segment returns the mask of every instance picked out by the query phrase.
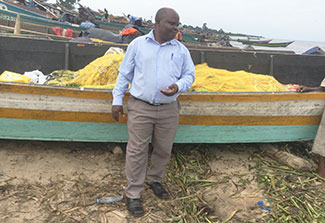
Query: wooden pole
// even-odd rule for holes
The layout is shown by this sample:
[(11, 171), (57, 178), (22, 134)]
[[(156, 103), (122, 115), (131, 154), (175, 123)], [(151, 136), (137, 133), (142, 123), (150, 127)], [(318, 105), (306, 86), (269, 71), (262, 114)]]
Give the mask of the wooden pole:
[(40, 6), (53, 16), (57, 19), (58, 19), (58, 16), (52, 12), (46, 7), (40, 3), (35, 0), (32, 0), (34, 3)]
[(20, 20), (20, 15), (21, 14), (17, 13), (15, 25), (14, 30), (14, 34), (16, 35), (20, 35), (21, 31), (20, 33), (20, 25), (21, 27)]
[[(51, 34), (43, 33), (35, 31), (29, 30), (21, 29), (21, 32), (25, 32), (34, 34), (44, 36), (51, 37), (59, 39), (71, 40), (72, 38), (69, 37), (59, 36)], [(1, 25), (0, 26), (0, 30), (7, 30), (11, 31), (15, 29), (14, 28)]]

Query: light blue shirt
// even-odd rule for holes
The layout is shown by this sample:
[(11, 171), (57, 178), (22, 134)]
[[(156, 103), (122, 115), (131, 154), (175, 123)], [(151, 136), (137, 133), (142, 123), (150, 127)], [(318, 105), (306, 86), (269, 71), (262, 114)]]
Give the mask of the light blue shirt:
[(129, 23), (134, 25), (135, 21), (140, 20), (140, 18), (135, 16), (129, 16)]
[[(122, 105), (122, 101), (125, 91), (127, 91), (129, 83), (131, 83), (129, 91), (131, 95), (135, 97), (153, 104), (160, 103), (170, 103), (176, 100), (179, 94), (188, 90), (195, 80), (195, 68), (188, 49), (181, 43), (174, 39), (173, 39), (160, 45), (154, 38), (153, 30), (148, 34), (137, 38), (130, 43), (124, 58), (119, 69), (119, 73), (115, 87), (113, 91), (113, 105)], [(166, 96), (160, 92), (160, 89), (167, 90), (167, 87), (175, 83), (178, 87), (178, 92), (172, 96)]]

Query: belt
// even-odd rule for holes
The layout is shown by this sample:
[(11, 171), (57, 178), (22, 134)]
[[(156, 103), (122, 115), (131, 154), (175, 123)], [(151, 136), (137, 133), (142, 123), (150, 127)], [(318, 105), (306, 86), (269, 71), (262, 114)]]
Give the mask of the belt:
[(137, 98), (133, 96), (135, 99), (143, 102), (152, 106), (159, 106), (169, 104), (171, 103), (151, 103), (141, 99)]

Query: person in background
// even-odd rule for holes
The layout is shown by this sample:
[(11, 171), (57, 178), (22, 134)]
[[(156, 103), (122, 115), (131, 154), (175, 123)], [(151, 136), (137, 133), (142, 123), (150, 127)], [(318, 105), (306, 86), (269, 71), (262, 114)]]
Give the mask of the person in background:
[[(176, 11), (170, 8), (160, 8), (156, 14), (154, 30), (152, 30), (147, 34), (134, 39), (128, 46), (127, 51), (119, 69), (119, 73), (115, 87), (113, 91), (112, 116), (116, 121), (119, 121), (119, 114), (124, 115), (122, 101), (124, 94), (128, 89), (129, 84), (131, 84), (129, 90), (130, 96), (127, 107), (128, 109), (128, 117), (127, 124), (129, 137), (127, 145), (125, 171), (127, 180), (126, 191), (126, 202), (127, 208), (132, 215), (136, 216), (140, 216), (144, 215), (144, 210), (142, 204), (141, 195), (144, 190), (144, 186), (145, 178), (147, 178), (147, 183), (157, 197), (163, 199), (168, 199), (169, 195), (161, 183), (168, 163), (170, 159), (171, 152), (178, 125), (180, 105), (177, 99), (178, 95), (182, 92), (186, 92), (194, 82), (195, 76), (194, 77), (195, 68), (188, 49), (181, 43), (174, 38), (178, 31), (179, 20), (179, 16)], [(151, 166), (147, 169), (149, 145), (151, 139), (153, 150), (151, 156)]]
[[(74, 23), (79, 24), (79, 25), (83, 23), (88, 21), (89, 22), (95, 25), (95, 18), (93, 14), (88, 10), (84, 9), (86, 8), (80, 7), (78, 9), (78, 16), (74, 18)], [(88, 16), (87, 14), (86, 12), (88, 12)]]
[(139, 17), (133, 16), (129, 14), (128, 15), (127, 17), (129, 18), (129, 24), (135, 25), (139, 27), (142, 27), (142, 19)]
[(109, 22), (110, 22), (109, 16), (108, 12), (106, 8), (104, 8), (104, 11), (105, 13), (102, 19), (102, 21)]
[[(317, 154), (319, 155), (317, 172), (320, 176), (325, 178), (325, 136), (325, 111), (323, 111), (323, 113), (321, 121), (314, 142), (312, 149), (312, 152)], [(302, 92), (300, 93), (307, 92), (318, 91), (325, 92), (325, 77), (324, 79), (319, 87), (312, 87), (300, 86), (295, 90), (298, 92)]]

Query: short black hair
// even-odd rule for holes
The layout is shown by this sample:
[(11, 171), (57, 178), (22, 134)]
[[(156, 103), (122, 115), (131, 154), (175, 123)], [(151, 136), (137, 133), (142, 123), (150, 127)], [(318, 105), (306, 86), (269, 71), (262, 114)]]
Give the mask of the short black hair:
[(157, 12), (155, 16), (155, 21), (159, 21), (166, 15), (168, 11), (172, 11), (176, 13), (177, 15), (177, 13), (174, 9), (165, 7), (161, 8), (157, 11)]

